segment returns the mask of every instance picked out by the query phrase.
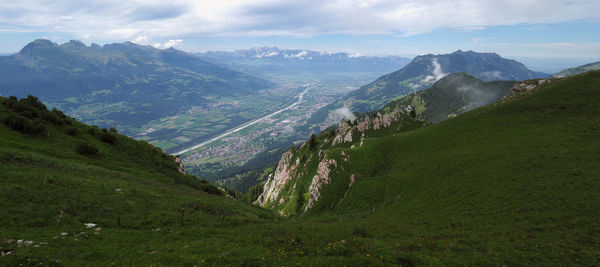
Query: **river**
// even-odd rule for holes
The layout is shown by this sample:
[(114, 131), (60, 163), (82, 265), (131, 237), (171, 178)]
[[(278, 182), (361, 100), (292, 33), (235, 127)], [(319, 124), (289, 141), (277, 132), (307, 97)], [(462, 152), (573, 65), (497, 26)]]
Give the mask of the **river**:
[(242, 130), (257, 123), (288, 110), (300, 104), (303, 100), (304, 95), (311, 89), (314, 88), (314, 85), (310, 85), (303, 91), (297, 96), (297, 101), (286, 107), (276, 111), (272, 113), (262, 117), (245, 123), (230, 129), (223, 133), (217, 136), (210, 139), (177, 152), (170, 155), (180, 155), (192, 150), (196, 149), (216, 141), (234, 133)]

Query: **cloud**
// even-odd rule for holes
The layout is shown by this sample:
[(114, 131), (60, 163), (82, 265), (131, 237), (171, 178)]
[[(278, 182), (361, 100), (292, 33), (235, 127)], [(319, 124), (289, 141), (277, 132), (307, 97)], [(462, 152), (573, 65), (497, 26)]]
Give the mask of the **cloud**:
[(427, 76), (423, 79), (423, 83), (432, 83), (437, 81), (446, 76), (448, 74), (443, 72), (441, 66), (438, 61), (435, 57), (432, 61), (432, 66), (431, 64), (432, 70), (432, 75)]
[(491, 90), (484, 90), (478, 87), (471, 85), (462, 85), (457, 87), (457, 91), (464, 93), (466, 97), (467, 103), (465, 111), (467, 111), (481, 106), (486, 105), (502, 97), (502, 92), (495, 92)]
[(130, 41), (137, 44), (145, 45), (148, 44), (149, 40), (147, 36), (139, 36), (133, 40)]
[(295, 130), (291, 125), (287, 124), (282, 127), (282, 134), (286, 135), (290, 135), (295, 133)]
[(348, 107), (343, 107), (330, 111), (328, 120), (331, 120), (337, 122), (343, 119), (355, 120), (357, 118), (356, 117), (351, 111)]
[(179, 46), (184, 43), (182, 39), (177, 39), (175, 40), (168, 40), (167, 42), (160, 44), (162, 43), (156, 43), (153, 45), (155, 48), (164, 49), (176, 46)]
[(4, 1), (0, 4), (0, 30), (70, 33), (77, 35), (89, 34), (106, 38), (133, 38), (139, 35), (147, 36), (152, 39), (174, 39), (184, 35), (215, 36), (306, 36), (328, 34), (394, 34), (411, 35), (429, 32), (442, 28), (463, 29), (470, 30), (494, 26), (545, 23), (557, 23), (573, 21), (599, 21), (600, 0), (522, 0), (518, 1), (468, 0), (445, 1), (441, 0), (409, 0), (405, 1), (389, 0), (288, 0), (284, 1), (268, 0), (239, 0), (203, 1), (182, 0), (168, 3), (158, 0), (135, 0), (131, 1), (113, 0), (91, 0), (87, 1), (71, 0), (58, 1), (32, 0)]

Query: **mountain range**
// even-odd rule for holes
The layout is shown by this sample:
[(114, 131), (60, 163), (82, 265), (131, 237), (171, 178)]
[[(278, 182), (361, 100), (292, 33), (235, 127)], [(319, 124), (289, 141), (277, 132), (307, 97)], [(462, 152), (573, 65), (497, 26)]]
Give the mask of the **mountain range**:
[(314, 114), (311, 123), (318, 123), (324, 121), (332, 110), (344, 107), (348, 108), (353, 112), (364, 112), (379, 109), (389, 102), (405, 95), (425, 89), (438, 80), (451, 73), (464, 72), (484, 81), (503, 80), (522, 80), (547, 77), (548, 74), (532, 71), (522, 64), (514, 60), (503, 58), (495, 53), (480, 53), (472, 51), (463, 51), (459, 50), (449, 54), (440, 54), (436, 55), (430, 54), (415, 57), (411, 62), (401, 69), (382, 76), (376, 80), (350, 93), (328, 106), (321, 109)]
[[(450, 55), (425, 56), (363, 88), (355, 95), (372, 102), (352, 120), (344, 120), (282, 154), (276, 167), (261, 174), (266, 183), (253, 187), (244, 198), (263, 207), (248, 204), (234, 192), (185, 173), (180, 160), (143, 141), (131, 139), (111, 129), (85, 125), (57, 109), (49, 108), (35, 96), (0, 98), (0, 201), (0, 265), (216, 265), (251, 266), (274, 265), (440, 266), (449, 265), (495, 266), (526, 265), (599, 265), (600, 182), (599, 154), (600, 70), (558, 79), (531, 79), (536, 73), (518, 68), (519, 64), (495, 55), (458, 51)], [(38, 40), (15, 55), (1, 58), (2, 79), (8, 81), (1, 94), (27, 94), (30, 86), (45, 97), (78, 104), (91, 99), (100, 104), (114, 102), (122, 87), (138, 97), (136, 90), (165, 97), (192, 81), (200, 85), (223, 86), (207, 89), (211, 93), (250, 95), (271, 82), (221, 67), (177, 50), (159, 50), (130, 43), (87, 47), (75, 41), (60, 45)], [(62, 77), (74, 99), (58, 93)], [(201, 65), (217, 73), (201, 75), (191, 69)], [(123, 102), (137, 109), (143, 107), (123, 93)], [(109, 78), (120, 82), (106, 92), (96, 92), (105, 84), (111, 85)], [(138, 82), (137, 69), (147, 71), (146, 82)], [(192, 98), (203, 95), (191, 90), (182, 96)], [(408, 85), (403, 98), (395, 92)], [(225, 72), (231, 79), (217, 80)], [(148, 84), (160, 83), (162, 91)], [(387, 98), (397, 100), (380, 105)]]
[(197, 54), (202, 57), (238, 70), (263, 77), (278, 79), (284, 78), (295, 80), (299, 79), (308, 80), (314, 79), (325, 80), (330, 80), (353, 77), (355, 79), (375, 78), (381, 75), (398, 69), (407, 64), (410, 59), (398, 56), (364, 56), (342, 52), (334, 53), (295, 49), (280, 49), (276, 47), (265, 47), (237, 50), (232, 52), (220, 51), (211, 51)]
[(46, 103), (59, 108), (86, 122), (106, 126), (114, 126), (123, 129), (139, 127), (150, 121), (183, 111), (193, 106), (206, 106), (214, 102), (210, 99), (217, 97), (254, 94), (258, 91), (275, 86), (272, 82), (214, 64), (206, 61), (197, 56), (171, 48), (162, 50), (129, 42), (109, 44), (102, 46), (95, 44), (88, 46), (79, 41), (72, 41), (59, 45), (47, 40), (35, 40), (13, 55), (0, 57), (0, 94), (22, 96), (30, 94), (36, 95)]

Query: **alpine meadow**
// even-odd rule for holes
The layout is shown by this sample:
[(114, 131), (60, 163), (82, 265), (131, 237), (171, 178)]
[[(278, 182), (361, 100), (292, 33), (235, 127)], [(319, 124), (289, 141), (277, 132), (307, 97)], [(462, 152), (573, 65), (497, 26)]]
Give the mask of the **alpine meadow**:
[(0, 154), (0, 266), (600, 266), (600, 4), (596, 1), (405, 1), (276, 1), (102, 1), (45, 3), (38, 0), (0, 4)]

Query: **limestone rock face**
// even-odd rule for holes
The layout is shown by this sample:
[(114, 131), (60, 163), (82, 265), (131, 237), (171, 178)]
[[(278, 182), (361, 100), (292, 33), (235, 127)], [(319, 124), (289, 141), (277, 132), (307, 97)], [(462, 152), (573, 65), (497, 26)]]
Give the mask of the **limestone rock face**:
[(185, 173), (185, 171), (183, 161), (178, 154), (175, 158), (175, 162), (179, 164), (178, 169), (179, 172), (181, 173)]
[(397, 120), (402, 112), (402, 110), (401, 109), (397, 109), (390, 113), (388, 113), (383, 115), (382, 122), (384, 128), (385, 128), (389, 127), (392, 123), (393, 122)]
[(368, 116), (364, 118), (364, 120), (359, 123), (358, 122), (357, 129), (358, 131), (362, 133), (363, 133), (368, 130), (369, 130), (370, 124), (370, 120)]
[(379, 112), (378, 112), (373, 120), (373, 130), (379, 130), (377, 129), (383, 128), (383, 118), (381, 113)]
[(345, 144), (346, 141), (347, 142), (352, 142), (352, 131), (348, 131), (345, 136), (343, 140)]
[(329, 184), (330, 179), (329, 178), (329, 174), (332, 168), (337, 167), (337, 162), (333, 159), (328, 159), (326, 155), (318, 165), (317, 174), (313, 178), (310, 186), (309, 187), (309, 200), (305, 208), (305, 212), (306, 211), (313, 207), (320, 197), (320, 193), (321, 189), (325, 184)]
[(525, 91), (529, 91), (534, 90), (540, 85), (544, 84), (548, 81), (550, 81), (547, 79), (542, 79), (538, 80), (529, 80), (515, 83), (511, 89), (511, 92), (514, 93)]
[(348, 142), (352, 142), (352, 130), (354, 127), (343, 121), (338, 124), (337, 134), (334, 138), (331, 145), (335, 145)]
[(276, 170), (273, 175), (273, 176), (269, 178), (263, 189), (263, 193), (258, 197), (257, 201), (259, 205), (264, 206), (269, 200), (274, 201), (276, 200), (279, 194), (287, 182), (291, 177), (291, 172), (296, 168), (290, 168), (290, 162), (293, 155), (291, 151), (286, 151), (282, 156)]

